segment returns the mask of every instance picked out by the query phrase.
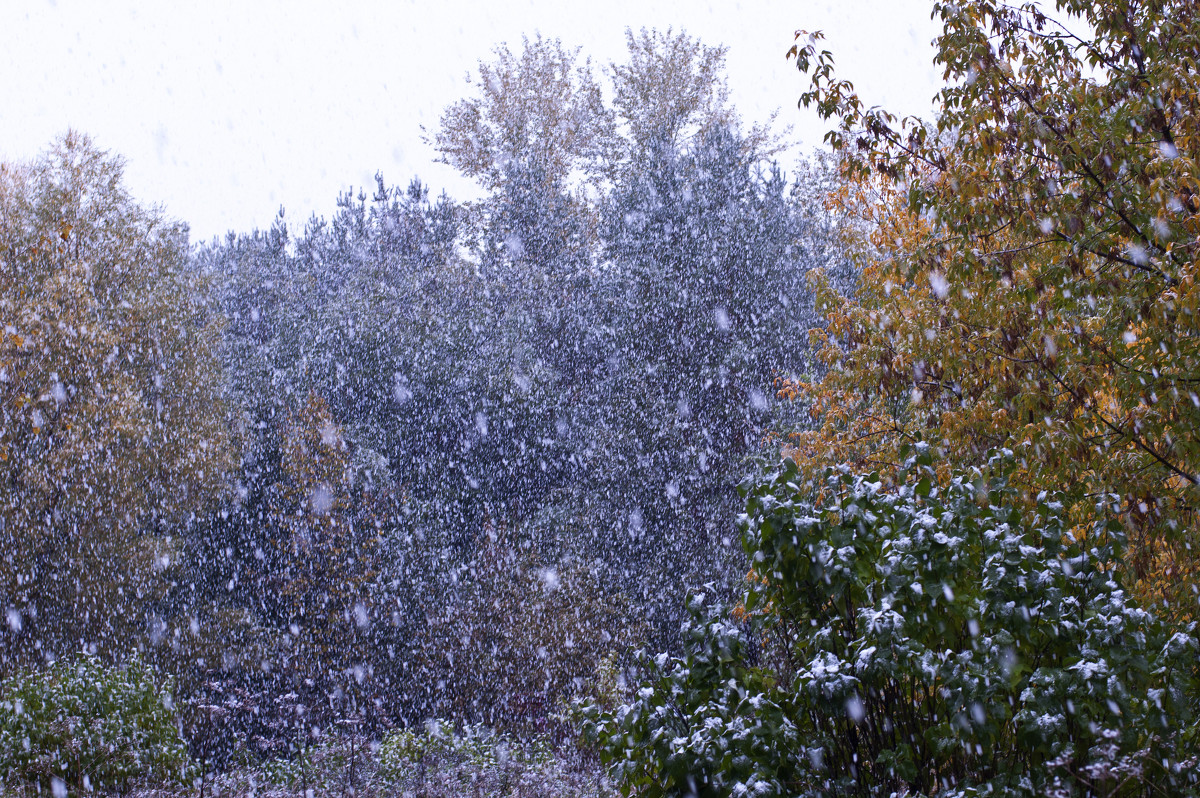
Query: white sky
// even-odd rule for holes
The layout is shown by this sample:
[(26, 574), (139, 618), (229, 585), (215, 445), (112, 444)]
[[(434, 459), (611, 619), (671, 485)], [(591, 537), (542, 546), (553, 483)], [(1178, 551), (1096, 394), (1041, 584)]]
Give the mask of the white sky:
[(549, 0), (410, 0), (337, 2), (216, 0), (200, 3), (105, 0), (0, 0), (0, 160), (29, 160), (69, 126), (87, 133), (101, 146), (127, 158), (126, 184), (141, 202), (162, 204), (169, 214), (191, 224), (193, 241), (269, 225), (281, 204), (291, 227), (298, 231), (313, 212), (329, 216), (340, 190), (371, 186), (377, 170), (392, 184), (406, 185), (413, 174), (461, 199), (473, 193), (470, 183), (433, 161), (436, 153), (422, 141), (421, 125), (433, 131), (443, 108), (468, 92), (465, 76), (502, 41), (518, 50), (523, 33), (561, 39), (601, 65), (624, 58), (624, 28), (682, 28), (707, 44), (725, 43), (732, 100), (746, 122), (763, 121), (774, 110), (795, 129), (796, 153), (819, 144), (825, 128), (813, 112), (795, 109), (805, 81), (784, 57), (797, 28), (824, 30), (842, 76), (853, 81), (868, 104), (881, 104), (898, 113), (927, 115), (939, 82), (930, 42), (937, 32), (926, 0), (823, 0), (817, 2), (665, 0), (617, 0), (588, 4)]

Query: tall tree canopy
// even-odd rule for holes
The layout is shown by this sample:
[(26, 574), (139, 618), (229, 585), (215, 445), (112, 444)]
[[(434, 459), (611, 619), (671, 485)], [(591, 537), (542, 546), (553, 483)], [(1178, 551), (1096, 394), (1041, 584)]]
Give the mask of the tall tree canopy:
[(916, 437), (928, 438), (953, 460), (970, 462), (992, 445), (1014, 445), (1024, 466), (1018, 479), (1032, 491), (1069, 484), (1120, 496), (1133, 544), (1130, 557), (1142, 596), (1171, 601), (1177, 610), (1194, 614), (1200, 470), (1200, 422), (1197, 266), (1200, 79), (1200, 26), (1191, 2), (1060, 2), (1057, 21), (1032, 4), (1013, 6), (990, 2), (934, 3), (945, 30), (935, 44), (946, 79), (935, 121), (900, 120), (877, 108), (867, 109), (850, 84), (834, 75), (831, 54), (817, 51), (818, 35), (799, 34), (791, 54), (813, 81), (800, 100), (840, 125), (827, 136), (856, 178), (843, 207), (869, 222), (874, 234), (862, 242), (864, 287), (854, 302), (826, 295), (831, 324), (821, 343), (830, 372), (821, 383), (805, 386), (822, 424), (796, 442), (814, 464), (833, 457), (895, 463), (897, 446)]
[(514, 54), (505, 44), (497, 48), (495, 62), (479, 62), (477, 82), (480, 95), (461, 100), (445, 109), (434, 142), (446, 161), (492, 190), (504, 184), (507, 167), (515, 160), (537, 169), (550, 181), (561, 181), (574, 170), (600, 159), (610, 135), (611, 115), (606, 109), (589, 60), (579, 65), (579, 49), (566, 49), (559, 40), (547, 40), (538, 35), (534, 40), (524, 39), (522, 53)]
[(188, 263), (187, 227), (137, 204), (122, 187), (122, 161), (94, 146), (86, 136), (68, 132), (35, 164), (0, 166), (0, 408), (0, 558), (0, 595), (5, 596), (8, 629), (0, 656), (50, 657), (89, 645), (116, 644), (146, 630), (145, 605), (126, 600), (152, 591), (153, 574), (176, 555), (167, 535), (199, 508), (222, 496), (233, 450), (223, 411), (223, 378), (218, 358), (219, 326)]

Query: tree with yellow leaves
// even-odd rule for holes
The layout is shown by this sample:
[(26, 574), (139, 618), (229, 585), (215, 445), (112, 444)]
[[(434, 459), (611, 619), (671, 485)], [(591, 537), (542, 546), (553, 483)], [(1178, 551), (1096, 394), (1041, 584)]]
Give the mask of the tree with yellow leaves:
[(146, 603), (156, 591), (155, 575), (177, 555), (170, 534), (186, 517), (222, 492), (231, 457), (217, 356), (218, 324), (205, 303), (203, 287), (188, 267), (187, 227), (135, 202), (122, 186), (122, 162), (77, 133), (68, 132), (36, 163), (0, 165), (0, 482), (0, 607), (8, 627), (0, 649), (0, 671), (17, 661), (55, 656), (85, 647), (113, 645), (145, 633), (151, 623)]
[(800, 99), (840, 125), (826, 137), (841, 154), (850, 180), (839, 201), (842, 211), (861, 221), (862, 288), (853, 300), (820, 289), (830, 326), (817, 336), (827, 373), (818, 381), (784, 387), (807, 395), (818, 424), (795, 438), (795, 456), (813, 468), (833, 460), (886, 471), (900, 460), (901, 447), (920, 438), (936, 446), (947, 464), (977, 462), (989, 448), (1011, 447), (1023, 467), (1013, 479), (1031, 492), (1075, 486), (1088, 495), (1116, 495), (1132, 542), (1128, 561), (1141, 597), (1166, 602), (1174, 613), (1195, 616), (1200, 495), (1200, 294), (1196, 287), (1200, 200), (1200, 26), (1189, 2), (1058, 1), (1059, 23), (1034, 4), (1012, 6), (979, 0), (933, 5), (944, 26), (935, 55), (947, 78), (933, 124), (867, 109), (849, 82), (836, 78), (830, 53), (816, 50), (819, 36), (800, 33), (790, 54), (812, 82)]

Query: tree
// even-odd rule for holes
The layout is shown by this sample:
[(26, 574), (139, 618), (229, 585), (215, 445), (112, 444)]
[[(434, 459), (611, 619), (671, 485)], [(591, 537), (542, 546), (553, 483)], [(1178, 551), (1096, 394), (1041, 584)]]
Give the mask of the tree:
[(218, 325), (198, 276), (189, 269), (186, 227), (136, 203), (121, 186), (122, 161), (94, 146), (86, 136), (69, 131), (34, 165), (0, 167), (0, 310), (5, 324), (0, 350), (0, 543), (4, 560), (0, 580), (9, 630), (0, 653), (0, 668), (16, 660), (51, 658), (81, 647), (130, 645), (154, 625), (148, 610), (158, 571), (179, 553), (170, 533), (224, 491), (232, 447), (224, 413), (223, 377), (218, 360)]
[(548, 561), (539, 557), (540, 552), (518, 542), (510, 531), (493, 528), (483, 531), (480, 545), (443, 589), (438, 601), (426, 603), (419, 655), (425, 684), (417, 686), (427, 695), (425, 710), (439, 717), (453, 717), (525, 733), (547, 731), (561, 707), (560, 702), (574, 694), (583, 681), (592, 678), (598, 661), (631, 650), (643, 630), (623, 598), (605, 592), (599, 578), (586, 563), (561, 557)]
[(357, 650), (357, 633), (370, 625), (369, 599), (366, 589), (373, 577), (374, 528), (357, 529), (352, 515), (347, 446), (339, 425), (334, 421), (324, 400), (311, 393), (302, 406), (290, 414), (283, 435), (282, 480), (269, 492), (271, 545), (277, 549), (271, 558), (274, 567), (266, 576), (274, 622), (286, 630), (282, 666), (332, 692), (356, 666), (364, 666), (367, 652)]
[(637, 34), (626, 28), (626, 37), (629, 60), (624, 64), (612, 64), (610, 70), (614, 86), (614, 106), (632, 142), (646, 149), (662, 140), (679, 148), (715, 125), (735, 126), (738, 121), (728, 102), (728, 89), (722, 73), (727, 50), (724, 46), (708, 47), (686, 34), (643, 29)]
[(771, 384), (776, 375), (803, 372), (808, 358), (804, 333), (815, 321), (803, 276), (815, 229), (795, 215), (783, 173), (755, 161), (736, 132), (716, 127), (684, 150), (664, 140), (639, 170), (624, 174), (605, 209), (608, 267), (599, 282), (610, 332), (602, 338), (607, 363), (590, 403), (588, 428), (596, 441), (586, 461), (602, 489), (597, 492), (611, 546), (623, 552), (622, 568), (639, 576), (636, 583), (657, 630), (675, 632), (680, 595), (662, 589), (723, 579), (731, 547), (736, 485), (746, 457), (756, 451), (769, 417)]
[(891, 462), (901, 443), (923, 436), (958, 463), (969, 463), (990, 446), (1012, 445), (1025, 467), (1015, 479), (1031, 491), (1080, 482), (1094, 495), (1118, 493), (1133, 544), (1127, 557), (1139, 596), (1172, 604), (1172, 613), (1195, 614), (1200, 463), (1200, 404), (1194, 384), (1200, 357), (1196, 328), (1196, 180), (1200, 81), (1190, 65), (1200, 53), (1200, 34), (1189, 3), (1066, 2), (1056, 4), (1068, 22), (1091, 33), (1076, 35), (1033, 5), (1013, 6), (984, 2), (933, 4), (945, 28), (935, 45), (947, 82), (934, 123), (895, 119), (880, 108), (867, 110), (849, 83), (835, 78), (831, 55), (800, 34), (791, 54), (813, 81), (800, 100), (840, 125), (827, 136), (854, 177), (845, 205), (876, 231), (864, 248), (864, 287), (855, 301), (825, 296), (832, 324), (822, 343), (828, 377), (803, 389), (821, 420), (819, 432), (801, 436), (798, 445), (818, 468), (831, 457)]
[[(481, 67), (477, 94), (447, 110), (438, 140), (446, 159), (485, 184), (490, 196), (467, 206), (429, 199), (421, 184), (345, 193), (331, 219), (312, 219), (298, 237), (279, 219), (269, 231), (218, 242), (198, 255), (226, 308), (225, 348), (246, 446), (237, 496), (193, 530), (197, 556), (209, 565), (212, 602), (248, 611), (245, 660), (251, 662), (259, 632), (280, 632), (293, 621), (277, 605), (284, 591), (264, 574), (298, 571), (275, 541), (294, 539), (283, 527), (310, 523), (303, 513), (288, 471), (288, 431), (306, 396), (319, 396), (344, 441), (347, 517), (356, 520), (378, 496), (379, 566), (370, 580), (370, 639), (381, 701), (413, 720), (443, 703), (465, 713), (475, 677), (454, 674), (455, 663), (481, 656), (481, 671), (527, 688), (540, 673), (516, 674), (512, 659), (478, 653), (506, 639), (521, 651), (537, 650), (524, 637), (466, 635), (462, 616), (489, 620), (519, 616), (490, 604), (502, 579), (475, 577), (489, 565), (580, 570), (580, 585), (597, 585), (610, 605), (652, 606), (655, 628), (674, 630), (678, 602), (661, 596), (661, 584), (713, 577), (730, 546), (739, 459), (757, 446), (774, 373), (800, 370), (812, 305), (800, 264), (829, 256), (830, 229), (801, 216), (804, 199), (729, 122), (736, 118), (723, 97), (720, 49), (673, 69), (669, 59), (687, 54), (695, 40), (671, 33), (630, 35), (630, 62), (613, 80), (629, 85), (621, 111), (593, 104), (596, 83), (575, 52), (540, 38)], [(586, 587), (558, 592), (544, 605), (532, 581), (505, 599), (544, 619), (567, 613), (593, 617)], [(635, 107), (678, 90), (682, 97), (652, 136), (654, 109)], [(507, 550), (498, 554), (480, 530), (504, 530)], [(309, 599), (324, 589), (318, 579), (297, 594)], [(622, 126), (618, 153), (611, 124)], [(429, 692), (441, 680), (445, 695)]]
[(30, 785), (40, 792), (87, 794), (95, 790), (115, 790), (125, 794), (135, 782), (152, 778), (163, 784), (182, 785), (192, 773), (188, 747), (181, 737), (174, 706), (172, 680), (164, 680), (135, 655), (120, 667), (105, 667), (96, 656), (77, 654), (57, 661), (43, 671), (16, 674), (0, 683), (4, 700), (0, 702), (0, 783), (22, 793)]
[(433, 142), (448, 163), (494, 190), (505, 183), (507, 166), (515, 162), (538, 170), (550, 182), (562, 182), (574, 171), (603, 156), (611, 122), (588, 62), (578, 67), (579, 49), (567, 50), (559, 40), (545, 40), (539, 35), (532, 41), (525, 37), (519, 57), (506, 46), (497, 47), (495, 63), (479, 62), (477, 83), (482, 96), (459, 101), (445, 111)]
[[(625, 63), (610, 63), (608, 71), (612, 82), (616, 140), (606, 168), (612, 178), (622, 169), (639, 169), (646, 159), (660, 156), (659, 148), (686, 150), (699, 143), (701, 139), (719, 129), (739, 130), (741, 119), (728, 101), (728, 86), (723, 74), (727, 49), (723, 46), (708, 47), (683, 31), (643, 29), (636, 33), (626, 28), (628, 59)], [(773, 118), (766, 123), (754, 126), (742, 134), (744, 153), (753, 157), (767, 157), (777, 152), (777, 141), (769, 131)]]
[[(717, 127), (738, 128), (741, 121), (728, 100), (728, 89), (723, 74), (726, 48), (707, 46), (684, 32), (626, 29), (628, 60), (606, 66), (613, 96), (608, 104), (588, 60), (578, 66), (579, 49), (567, 50), (559, 40), (525, 39), (519, 57), (506, 46), (497, 47), (493, 63), (479, 62), (477, 83), (481, 95), (463, 100), (446, 109), (433, 142), (447, 163), (494, 191), (506, 183), (510, 165), (540, 175), (549, 186), (574, 185), (581, 179), (599, 188), (610, 184), (622, 169), (635, 168), (660, 143), (684, 149)], [(752, 127), (745, 136), (746, 151), (773, 155), (775, 142), (769, 123)]]

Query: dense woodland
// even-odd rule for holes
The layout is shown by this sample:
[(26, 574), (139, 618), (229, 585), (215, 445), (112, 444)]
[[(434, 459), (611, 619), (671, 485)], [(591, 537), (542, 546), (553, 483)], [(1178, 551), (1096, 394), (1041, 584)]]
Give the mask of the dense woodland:
[[(769, 121), (748, 126), (728, 101), (721, 49), (672, 31), (629, 31), (627, 60), (597, 68), (579, 51), (537, 36), (480, 62), (471, 95), (448, 106), (431, 140), (445, 161), (480, 184), (483, 198), (466, 203), (384, 180), (339, 196), (333, 215), (193, 244), (185, 224), (127, 194), (120, 157), (72, 130), (32, 162), (0, 166), (0, 610), (0, 779), (55, 793), (152, 785), (254, 792), (259, 779), (289, 789), (364, 791), (459, 789), (548, 794), (731, 795), (1172, 795), (1200, 791), (1199, 438), (1196, 252), (1200, 206), (1200, 23), (1187, 2), (1063, 2), (1051, 20), (1036, 7), (933, 3), (945, 30), (934, 51), (947, 76), (933, 120), (900, 120), (860, 99), (812, 34), (799, 32), (790, 55), (806, 78), (800, 102), (831, 122), (830, 153), (796, 163)], [(544, 774), (578, 742), (574, 770)]]

